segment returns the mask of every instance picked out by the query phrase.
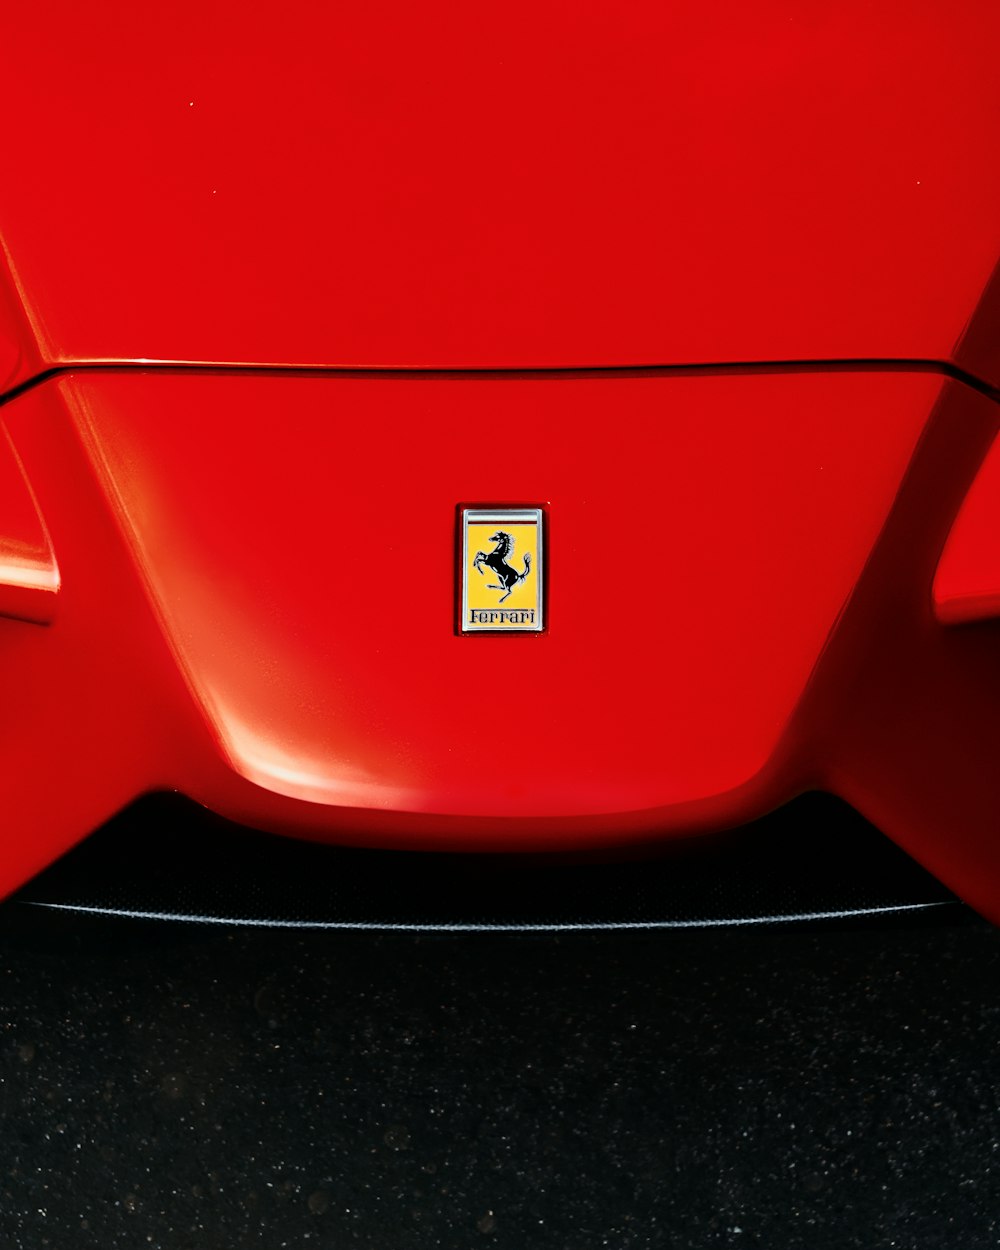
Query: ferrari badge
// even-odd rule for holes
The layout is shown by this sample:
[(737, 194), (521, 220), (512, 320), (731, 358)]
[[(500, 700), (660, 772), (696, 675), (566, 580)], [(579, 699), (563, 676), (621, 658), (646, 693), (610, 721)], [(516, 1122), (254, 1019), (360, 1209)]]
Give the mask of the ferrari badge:
[(461, 550), (461, 632), (498, 631), (540, 631), (543, 627), (543, 513), (539, 508), (464, 508), (461, 514), (462, 537)]

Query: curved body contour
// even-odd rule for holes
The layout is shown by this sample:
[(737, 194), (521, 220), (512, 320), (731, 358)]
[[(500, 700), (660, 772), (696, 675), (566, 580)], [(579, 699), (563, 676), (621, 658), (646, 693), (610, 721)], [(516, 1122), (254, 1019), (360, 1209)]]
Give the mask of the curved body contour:
[[(258, 828), (354, 844), (482, 849), (608, 846), (735, 826), (816, 785), (844, 796), (983, 913), (1000, 919), (1000, 645), (993, 446), (1000, 379), (1000, 170), (993, 160), (1000, 100), (992, 59), (1000, 22), (995, 5), (844, 4), (811, 16), (775, 0), (754, 7), (641, 4), (611, 21), (599, 5), (539, 15), (532, 7), (294, 5), (278, 30), (266, 5), (182, 4), (173, 14), (89, 12), (59, 0), (4, 15), (7, 194), (0, 205), (0, 665), (6, 698), (0, 727), (1, 891), (11, 890), (141, 792), (166, 786)], [(531, 500), (546, 511), (546, 628), (536, 634), (461, 636), (454, 629), (457, 508)], [(504, 551), (501, 530), (471, 575), (491, 569), (508, 608), (536, 570)]]

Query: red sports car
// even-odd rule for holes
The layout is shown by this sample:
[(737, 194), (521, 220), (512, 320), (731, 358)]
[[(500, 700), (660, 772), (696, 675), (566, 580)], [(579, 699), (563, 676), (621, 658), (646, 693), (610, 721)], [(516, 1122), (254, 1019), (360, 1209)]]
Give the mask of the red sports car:
[(755, 3), (311, 5), (51, 3), (9, 5), (3, 19), (4, 190), (0, 200), (0, 690), (0, 891), (11, 892), (142, 794), (174, 790), (240, 825), (344, 845), (477, 852), (616, 850), (741, 826), (813, 789), (839, 795), (978, 911), (1000, 922), (1000, 289), (992, 275), (1000, 254), (1000, 7), (991, 2)]

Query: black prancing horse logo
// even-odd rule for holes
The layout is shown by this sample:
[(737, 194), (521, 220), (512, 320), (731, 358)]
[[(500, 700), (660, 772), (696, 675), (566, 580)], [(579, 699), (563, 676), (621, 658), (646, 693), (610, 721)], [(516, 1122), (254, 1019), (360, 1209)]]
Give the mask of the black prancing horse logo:
[(513, 539), (510, 534), (504, 531), (497, 531), (489, 540), (497, 544), (493, 551), (487, 555), (481, 551), (477, 551), (472, 564), (482, 576), (484, 565), (492, 570), (499, 579), (500, 585), (488, 584), (488, 588), (505, 592), (498, 601), (501, 605), (509, 596), (517, 583), (524, 580), (530, 572), (530, 553), (524, 552), (524, 569), (520, 573), (505, 560), (513, 549)]

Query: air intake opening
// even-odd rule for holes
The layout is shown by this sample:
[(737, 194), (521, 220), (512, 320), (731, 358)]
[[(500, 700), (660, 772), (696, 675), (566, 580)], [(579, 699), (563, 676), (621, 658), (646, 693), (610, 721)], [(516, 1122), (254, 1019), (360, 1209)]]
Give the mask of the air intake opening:
[(232, 924), (413, 931), (520, 930), (687, 927), (758, 924), (954, 910), (957, 899), (848, 805), (828, 795), (810, 792), (760, 820), (723, 834), (669, 842), (640, 858), (449, 854), (344, 849), (272, 836), (235, 825), (176, 795), (154, 794), (136, 802), (22, 890), (18, 902), (112, 915)]

